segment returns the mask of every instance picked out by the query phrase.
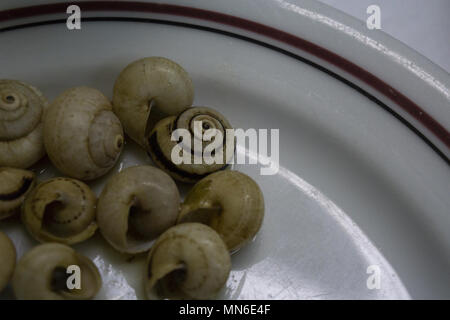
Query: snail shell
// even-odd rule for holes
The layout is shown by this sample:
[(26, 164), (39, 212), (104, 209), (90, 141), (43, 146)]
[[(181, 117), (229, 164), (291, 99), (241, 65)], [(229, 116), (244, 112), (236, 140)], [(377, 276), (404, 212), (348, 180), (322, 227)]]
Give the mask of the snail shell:
[(31, 235), (37, 240), (41, 242), (57, 242), (70, 245), (81, 242), (93, 236), (97, 228), (97, 224), (95, 220), (96, 214), (96, 196), (87, 185), (80, 181), (68, 178), (55, 178), (40, 184), (27, 196), (22, 209), (22, 221)]
[(7, 286), (13, 274), (15, 268), (16, 262), (16, 251), (14, 245), (7, 235), (0, 231), (0, 262), (1, 260), (0, 267), (0, 292)]
[(230, 251), (235, 251), (241, 247), (255, 236), (261, 227), (264, 215), (264, 200), (262, 192), (256, 182), (248, 176), (237, 171), (230, 171), (226, 170), (212, 174), (198, 182), (188, 193), (181, 207), (177, 223), (192, 222), (200, 222), (208, 225), (218, 232), (223, 239)]
[(187, 72), (178, 64), (168, 59), (160, 57), (149, 57), (131, 63), (122, 71), (115, 82), (113, 100), (113, 104), (114, 112), (117, 114), (123, 125), (126, 133), (135, 141), (142, 146), (145, 146), (147, 132), (150, 132), (156, 122), (166, 116), (171, 115), (175, 115), (192, 105), (194, 93), (192, 82)]
[(45, 152), (42, 135), (42, 119), (44, 112), (48, 105), (47, 100), (39, 90), (32, 86), (23, 82), (12, 80), (0, 80), (0, 166), (14, 167), (19, 168), (28, 168), (44, 156)]
[(77, 87), (65, 91), (53, 102), (47, 111), (44, 121), (44, 141), (47, 152), (52, 163), (64, 174), (80, 180), (92, 180), (105, 174), (114, 166), (123, 148), (124, 140), (122, 127), (120, 122), (113, 112), (109, 100), (98, 90), (86, 87)]
[[(79, 254), (74, 250), (66, 245), (53, 243), (39, 245), (35, 247), (21, 258), (18, 263), (12, 281), (13, 288), (16, 298), (20, 300), (81, 300), (90, 299), (94, 297), (102, 286), (101, 277), (97, 268), (90, 259)], [(73, 265), (80, 267), (81, 283), (81, 289), (68, 289), (67, 279), (71, 275), (67, 273), (67, 268)]]
[(144, 252), (150, 249), (153, 239), (170, 227), (175, 224), (179, 210), (180, 196), (175, 182), (165, 173), (159, 169), (149, 166), (134, 166), (126, 169), (112, 177), (105, 186), (101, 194), (98, 202), (97, 217), (100, 230), (105, 239), (117, 250), (124, 253), (135, 253)]
[[(158, 122), (150, 134), (148, 140), (148, 153), (154, 162), (161, 168), (172, 176), (176, 180), (189, 183), (193, 183), (216, 171), (225, 169), (234, 155), (235, 141), (234, 132), (229, 122), (225, 117), (215, 110), (207, 107), (192, 107), (175, 116), (168, 117)], [(208, 163), (203, 156), (207, 146), (213, 142), (204, 140), (204, 135), (208, 133), (211, 128), (219, 131), (223, 139), (222, 141), (218, 141), (217, 146), (211, 155), (220, 161)], [(190, 155), (190, 163), (184, 163), (176, 164), (172, 159), (172, 153), (174, 149), (179, 143), (181, 146), (180, 150), (184, 149)], [(185, 141), (182, 138), (177, 140), (172, 138), (174, 131), (178, 129), (185, 129), (189, 133), (190, 141)], [(195, 150), (195, 145), (201, 146), (200, 150)]]
[(150, 251), (147, 261), (145, 279), (145, 288), (148, 299), (159, 297), (174, 299), (208, 299), (214, 297), (227, 281), (231, 267), (230, 255), (222, 239), (214, 230), (205, 225), (197, 223), (187, 223), (172, 227), (160, 236)]
[(35, 185), (35, 174), (31, 171), (6, 167), (2, 167), (0, 170), (0, 220), (11, 216), (20, 211), (20, 208), (26, 196)]

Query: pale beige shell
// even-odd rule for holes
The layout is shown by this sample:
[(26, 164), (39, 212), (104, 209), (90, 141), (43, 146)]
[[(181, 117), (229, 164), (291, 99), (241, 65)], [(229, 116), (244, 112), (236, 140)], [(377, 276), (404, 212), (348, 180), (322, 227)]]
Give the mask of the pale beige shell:
[(45, 153), (42, 134), (42, 119), (48, 104), (47, 100), (38, 89), (26, 83), (14, 80), (0, 80), (0, 166), (20, 168), (28, 168), (43, 157)]
[(149, 299), (165, 298), (174, 299), (207, 299), (214, 298), (227, 281), (231, 267), (231, 258), (223, 241), (215, 231), (206, 225), (195, 223), (187, 223), (172, 227), (160, 236), (152, 248), (148, 256), (144, 279), (146, 294)]
[[(78, 253), (74, 250), (66, 245), (53, 243), (39, 245), (35, 247), (21, 258), (18, 263), (12, 281), (13, 290), (17, 299), (22, 300), (83, 300), (92, 299), (98, 292), (102, 286), (102, 282), (100, 274), (96, 266), (90, 259)], [(81, 289), (69, 289), (67, 285), (67, 278), (71, 275), (67, 273), (68, 266), (77, 266), (80, 268), (81, 284)]]
[[(152, 159), (158, 166), (169, 174), (175, 179), (182, 182), (190, 183), (194, 183), (212, 173), (227, 168), (234, 155), (235, 145), (234, 131), (226, 118), (221, 114), (215, 110), (207, 107), (192, 107), (175, 116), (168, 117), (158, 122), (150, 134), (148, 140), (148, 153)], [(177, 146), (181, 157), (185, 152), (188, 161), (177, 163), (173, 161), (173, 153)], [(222, 141), (213, 139), (209, 141), (204, 137), (215, 130), (218, 138), (222, 137)], [(183, 137), (176, 129), (184, 130), (188, 137)]]
[(255, 237), (262, 224), (264, 215), (264, 200), (262, 192), (256, 182), (248, 176), (240, 172), (228, 170), (211, 174), (194, 185), (187, 195), (181, 207), (178, 223), (189, 222), (200, 222), (209, 225), (220, 234), (230, 251), (234, 251), (238, 249)]
[(26, 196), (33, 188), (35, 184), (35, 174), (31, 171), (6, 167), (0, 167), (0, 220), (7, 218), (21, 211), (19, 210)]
[(96, 217), (96, 196), (87, 185), (80, 181), (68, 178), (55, 178), (39, 184), (27, 197), (22, 208), (22, 213), (21, 217), (24, 225), (31, 235), (37, 240), (41, 242), (56, 242), (70, 245), (84, 241), (94, 235), (97, 228)]
[(115, 165), (123, 148), (124, 140), (122, 127), (119, 120), (114, 114), (109, 100), (98, 90), (86, 87), (76, 87), (65, 91), (52, 103), (46, 113), (44, 121), (44, 141), (46, 150), (51, 161), (61, 172), (70, 177), (82, 180), (92, 180), (105, 174)]
[(7, 286), (10, 280), (13, 275), (16, 264), (16, 251), (14, 245), (7, 235), (0, 231), (0, 293)]
[(192, 82), (187, 72), (179, 65), (173, 61), (160, 57), (150, 57), (135, 61), (128, 65), (120, 74), (115, 82), (113, 100), (113, 104), (114, 112), (117, 114), (123, 125), (126, 133), (135, 141), (139, 144), (144, 147), (146, 142), (146, 136), (156, 122), (166, 116), (170, 115), (174, 115), (191, 106), (193, 101), (194, 93)]
[(153, 239), (170, 227), (175, 224), (179, 210), (180, 199), (179, 192), (175, 183), (168, 175), (158, 168), (147, 166), (134, 166), (126, 169), (112, 177), (105, 186), (99, 198), (97, 213), (97, 218), (100, 230), (105, 239), (117, 250), (123, 253), (135, 253), (144, 252), (150, 249)]

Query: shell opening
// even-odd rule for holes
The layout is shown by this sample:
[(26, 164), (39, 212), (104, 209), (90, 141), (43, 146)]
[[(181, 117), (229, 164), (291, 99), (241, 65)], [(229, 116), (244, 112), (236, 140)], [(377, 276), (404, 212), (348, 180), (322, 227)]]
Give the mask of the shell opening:
[(79, 219), (82, 212), (77, 212), (63, 201), (58, 199), (51, 202), (46, 205), (44, 210), (41, 228), (46, 232), (60, 238), (67, 238), (76, 235), (81, 231), (80, 227), (74, 228), (72, 222)]
[(16, 100), (14, 96), (11, 95), (7, 95), (5, 99), (7, 103), (12, 103)]
[(124, 142), (124, 139), (122, 135), (117, 135), (116, 138), (116, 150), (121, 150), (122, 147)]
[(61, 292), (61, 291), (65, 292), (69, 292), (69, 290), (67, 286), (67, 282), (69, 275), (66, 271), (66, 268), (59, 266), (52, 271), (51, 278), (50, 286), (52, 291), (57, 292)]
[(157, 281), (155, 285), (156, 293), (162, 298), (166, 299), (170, 299), (175, 292), (179, 291), (180, 285), (186, 280), (187, 276), (187, 270), (185, 267), (181, 267), (178, 269), (176, 269), (167, 274), (162, 278)]
[(65, 206), (63, 202), (59, 200), (56, 200), (49, 203), (45, 206), (41, 228), (47, 232), (55, 235), (61, 237), (69, 236), (68, 231), (60, 226), (64, 223), (59, 218), (60, 212), (64, 210), (66, 206)]
[(147, 141), (150, 134), (153, 129), (158, 122), (164, 118), (168, 115), (162, 111), (156, 104), (155, 100), (151, 99), (148, 103), (148, 113), (146, 122), (144, 135), (145, 141)]
[(156, 236), (153, 232), (149, 232), (147, 225), (145, 222), (146, 218), (151, 214), (151, 210), (146, 210), (142, 208), (137, 200), (134, 200), (133, 205), (129, 208), (128, 223), (127, 238), (129, 242), (132, 242), (152, 239)]
[(184, 296), (180, 289), (182, 285), (186, 280), (188, 275), (187, 265), (182, 261), (175, 264), (169, 264), (164, 267), (161, 273), (153, 275), (152, 273), (151, 266), (148, 270), (149, 287), (151, 295), (155, 295), (154, 299), (155, 298), (169, 299), (174, 298), (176, 299)]
[(34, 180), (33, 178), (29, 177), (24, 177), (22, 181), (22, 183), (18, 189), (12, 192), (4, 194), (0, 194), (0, 201), (10, 201), (18, 198), (22, 196), (27, 193), (31, 186)]

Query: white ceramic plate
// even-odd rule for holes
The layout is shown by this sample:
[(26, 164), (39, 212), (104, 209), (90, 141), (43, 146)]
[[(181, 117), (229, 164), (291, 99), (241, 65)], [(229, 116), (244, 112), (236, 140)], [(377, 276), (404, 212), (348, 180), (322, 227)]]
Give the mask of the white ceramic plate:
[[(215, 107), (238, 128), (280, 129), (280, 171), (274, 176), (259, 175), (260, 165), (236, 165), (235, 169), (247, 173), (259, 183), (265, 196), (266, 214), (262, 229), (254, 241), (234, 255), (232, 273), (220, 297), (226, 299), (335, 299), (450, 298), (450, 174), (448, 158), (450, 154), (450, 76), (424, 58), (383, 33), (366, 30), (363, 24), (324, 5), (311, 1), (298, 1), (294, 4), (283, 0), (261, 1), (166, 1), (160, 3), (88, 2), (81, 5), (83, 19), (81, 31), (69, 31), (64, 21), (66, 5), (51, 0), (31, 2), (38, 7), (0, 12), (0, 78), (22, 79), (38, 87), (51, 99), (66, 88), (79, 85), (93, 86), (111, 97), (114, 80), (121, 69), (135, 59), (147, 56), (164, 56), (179, 62), (192, 76), (196, 92), (195, 104)], [(143, 255), (132, 260), (115, 253), (99, 235), (76, 248), (93, 259), (101, 272), (104, 283), (98, 299), (129, 299), (142, 298)], [(12, 237), (20, 256), (36, 244), (25, 232), (17, 218), (0, 223), (0, 229)], [(147, 155), (129, 142), (125, 151), (111, 174), (131, 165), (149, 163)], [(59, 174), (44, 160), (35, 167), (43, 180)], [(380, 289), (368, 289), (367, 281), (374, 269), (380, 271)], [(2, 1), (1, 10), (17, 8), (19, 1)], [(98, 193), (106, 177), (91, 184)], [(9, 298), (13, 295), (9, 290), (0, 297)]]

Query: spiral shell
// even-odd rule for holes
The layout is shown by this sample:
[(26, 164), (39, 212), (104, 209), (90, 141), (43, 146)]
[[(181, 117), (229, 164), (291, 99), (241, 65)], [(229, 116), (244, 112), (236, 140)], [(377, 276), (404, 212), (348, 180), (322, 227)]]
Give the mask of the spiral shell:
[[(154, 162), (161, 168), (172, 176), (176, 180), (189, 183), (193, 183), (216, 171), (225, 169), (234, 155), (235, 145), (234, 131), (226, 118), (215, 110), (207, 107), (192, 107), (175, 116), (168, 117), (158, 122), (150, 134), (148, 140), (148, 153)], [(180, 155), (186, 154), (187, 158), (180, 163), (173, 160), (174, 156), (174, 151)], [(210, 141), (207, 137), (211, 132), (215, 132), (217, 136)]]
[(0, 231), (0, 259), (1, 263), (0, 264), (0, 293), (7, 286), (13, 274), (15, 268), (16, 262), (16, 251), (14, 245), (7, 235)]
[(42, 135), (42, 118), (48, 105), (47, 100), (39, 90), (32, 86), (23, 82), (12, 80), (0, 80), (0, 166), (14, 167), (19, 168), (28, 168), (44, 156), (45, 152)]
[(5, 167), (0, 167), (0, 220), (10, 217), (20, 211), (20, 208), (26, 196), (35, 185), (35, 174), (31, 171)]
[(49, 157), (53, 164), (64, 174), (80, 180), (92, 180), (105, 174), (115, 165), (122, 150), (124, 142), (123, 130), (120, 122), (113, 112), (109, 100), (98, 90), (86, 87), (77, 87), (65, 91), (52, 103), (46, 114), (44, 122), (44, 143)]
[(40, 184), (27, 196), (22, 209), (22, 221), (31, 235), (37, 240), (41, 242), (57, 242), (70, 245), (81, 242), (93, 236), (97, 228), (97, 224), (95, 220), (96, 214), (96, 196), (87, 185), (80, 181), (68, 178), (55, 178)]
[(213, 298), (225, 284), (229, 275), (231, 267), (231, 259), (226, 247), (219, 235), (212, 229), (207, 226), (197, 223), (187, 223), (172, 227), (160, 236), (152, 248), (148, 256), (144, 281), (147, 298), (152, 299), (159, 297), (174, 299), (206, 299)]
[(100, 196), (98, 203), (97, 217), (100, 230), (105, 239), (117, 250), (124, 253), (137, 253), (149, 250), (153, 239), (170, 227), (175, 224), (179, 209), (180, 198), (176, 184), (168, 175), (159, 169), (149, 166), (134, 166), (126, 169), (112, 177), (105, 186)]
[(256, 182), (248, 176), (237, 171), (223, 171), (212, 174), (198, 182), (188, 193), (181, 207), (177, 223), (194, 222), (200, 222), (208, 225), (218, 232), (223, 239), (230, 251), (234, 251), (238, 249), (253, 238), (257, 233), (262, 225), (264, 214), (264, 200), (262, 192)]
[(113, 100), (113, 104), (114, 112), (117, 114), (123, 125), (126, 133), (135, 141), (142, 146), (145, 146), (147, 133), (150, 132), (156, 122), (166, 116), (177, 114), (188, 107), (192, 105), (194, 93), (192, 82), (187, 72), (178, 64), (168, 59), (160, 57), (149, 57), (131, 63), (122, 71), (115, 82)]
[[(18, 263), (12, 281), (13, 290), (17, 299), (22, 300), (84, 300), (93, 298), (101, 288), (102, 284), (100, 273), (95, 265), (90, 259), (79, 254), (71, 248), (65, 245), (53, 243), (39, 245), (35, 247), (21, 258)], [(67, 286), (68, 278), (70, 275), (67, 271), (70, 266), (77, 266), (80, 268), (81, 284), (81, 289), (71, 289)]]

